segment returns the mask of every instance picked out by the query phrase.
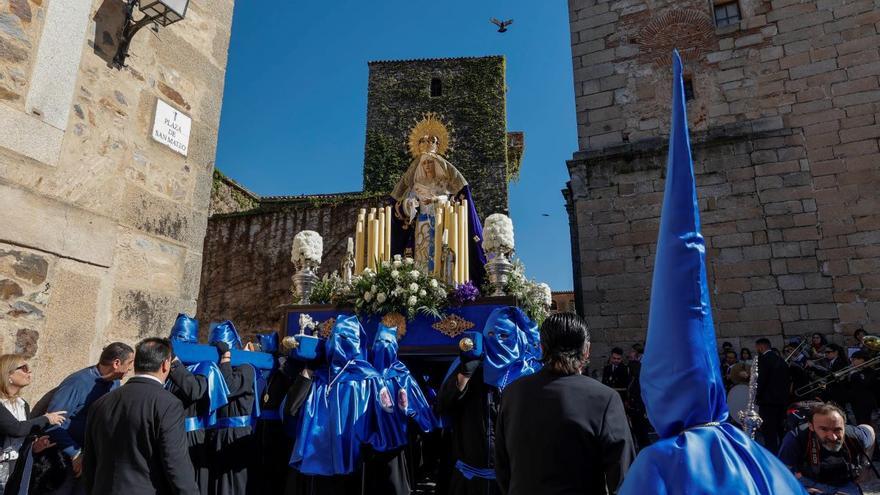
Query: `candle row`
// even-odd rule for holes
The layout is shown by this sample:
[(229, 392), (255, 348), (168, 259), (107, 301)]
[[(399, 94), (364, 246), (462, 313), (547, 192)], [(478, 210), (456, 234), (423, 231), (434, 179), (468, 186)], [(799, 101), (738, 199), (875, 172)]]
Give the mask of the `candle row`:
[(371, 208), (368, 213), (366, 209), (361, 209), (358, 216), (355, 233), (355, 265), (354, 270), (355, 274), (360, 274), (366, 268), (376, 271), (377, 264), (391, 259), (391, 207), (387, 206), (383, 208)]
[[(467, 199), (460, 202), (439, 204), (436, 210), (435, 229), (435, 257), (434, 261), (435, 271), (434, 276), (440, 278), (445, 276), (445, 268), (442, 261), (442, 246), (447, 245), (454, 255), (451, 277), (447, 282), (457, 285), (465, 282), (470, 279), (469, 272), (469, 228), (468, 205)], [(442, 232), (442, 236), (437, 234)]]

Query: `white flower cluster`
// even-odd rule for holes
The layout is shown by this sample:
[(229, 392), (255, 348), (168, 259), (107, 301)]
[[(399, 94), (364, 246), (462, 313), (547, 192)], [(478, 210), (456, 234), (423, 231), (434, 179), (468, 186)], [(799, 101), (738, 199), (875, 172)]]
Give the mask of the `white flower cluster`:
[(297, 233), (294, 239), (291, 255), (291, 259), (295, 266), (299, 267), (310, 266), (315, 267), (321, 264), (323, 249), (323, 242), (322, 238), (317, 232), (306, 230)]
[(389, 262), (385, 262), (376, 270), (365, 269), (353, 282), (349, 296), (359, 312), (370, 314), (386, 314), (391, 311), (396, 311), (413, 318), (419, 312), (439, 313), (439, 309), (446, 301), (446, 288), (418, 268), (412, 258), (396, 256)]
[(532, 289), (534, 293), (534, 297), (542, 302), (545, 306), (550, 307), (552, 304), (552, 293), (551, 289), (549, 285), (545, 283), (538, 283), (534, 285), (533, 284)]
[(496, 213), (489, 216), (486, 220), (483, 232), (483, 247), (485, 251), (492, 253), (509, 253), (515, 249), (513, 224), (510, 218), (503, 214)]

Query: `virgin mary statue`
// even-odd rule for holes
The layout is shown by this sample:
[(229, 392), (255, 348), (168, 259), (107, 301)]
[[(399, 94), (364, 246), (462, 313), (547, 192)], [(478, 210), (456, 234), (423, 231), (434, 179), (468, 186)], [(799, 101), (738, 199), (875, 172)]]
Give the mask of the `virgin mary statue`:
[(436, 220), (435, 208), (442, 204), (466, 199), (468, 203), (470, 258), (470, 279), (479, 285), (483, 278), (485, 258), (482, 248), (482, 227), (474, 205), (470, 187), (461, 173), (443, 155), (448, 147), (449, 136), (446, 127), (433, 114), (429, 114), (412, 129), (409, 144), (412, 159), (408, 168), (396, 185), (391, 194), (393, 202), (393, 216), (392, 253), (402, 255), (411, 253), (416, 262), (427, 269), (429, 273), (434, 273), (435, 247), (435, 237), (443, 233), (435, 230)]

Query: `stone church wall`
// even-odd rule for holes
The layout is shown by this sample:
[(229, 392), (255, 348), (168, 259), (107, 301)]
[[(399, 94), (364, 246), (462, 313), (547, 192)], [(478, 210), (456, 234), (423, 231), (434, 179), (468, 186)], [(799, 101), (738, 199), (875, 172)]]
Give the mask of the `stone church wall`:
[[(145, 29), (133, 37), (127, 69), (110, 68), (123, 20), (122, 2), (111, 0), (16, 0), (0, 3), (0, 163), (0, 352), (23, 352), (35, 368), (34, 384), (26, 389), (26, 399), (33, 401), (73, 370), (95, 363), (103, 346), (116, 339), (134, 344), (142, 337), (166, 334), (178, 311), (195, 312), (233, 7), (233, 1), (191, 1), (185, 20), (160, 30), (160, 38)], [(157, 98), (193, 118), (187, 158), (150, 138)]]
[(348, 237), (352, 237), (359, 209), (377, 206), (382, 202), (376, 198), (348, 197), (341, 195), (335, 198), (329, 197), (294, 200), (265, 200), (260, 208), (251, 211), (212, 216), (208, 224), (197, 317), (204, 337), (210, 323), (231, 319), (243, 337), (249, 337), (254, 334), (280, 330), (284, 314), (277, 306), (291, 302), (292, 277), (294, 270), (291, 260), (291, 251), (294, 235), (303, 230), (313, 230), (322, 234), (324, 246), (322, 264), (318, 272), (319, 276), (337, 270), (345, 253)]
[(842, 342), (858, 328), (880, 333), (880, 176), (878, 142), (880, 135), (880, 60), (878, 28), (880, 5), (873, 1), (740, 0), (741, 23), (716, 29), (710, 2), (633, 0), (623, 2), (569, 1), (580, 149), (568, 164), (571, 180), (566, 190), (576, 262), (574, 269), (579, 311), (589, 318), (600, 348), (642, 340), (646, 329), (653, 253), (662, 199), (671, 81), (668, 55), (673, 46), (684, 47), (685, 75), (693, 84), (694, 98), (688, 102), (700, 206), (707, 243), (710, 285), (718, 339), (749, 347), (757, 336), (768, 336), (779, 346), (783, 338), (816, 331)]

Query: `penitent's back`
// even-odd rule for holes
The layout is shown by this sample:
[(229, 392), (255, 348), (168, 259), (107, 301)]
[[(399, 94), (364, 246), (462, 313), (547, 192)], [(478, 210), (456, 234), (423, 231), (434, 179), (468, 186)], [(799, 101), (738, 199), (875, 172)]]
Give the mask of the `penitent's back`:
[(606, 493), (606, 485), (615, 490), (635, 455), (630, 432), (620, 397), (614, 390), (591, 378), (581, 375), (558, 376), (545, 369), (533, 375), (519, 379), (504, 390), (498, 424), (496, 443), (497, 461), (496, 468), (499, 484), (507, 489), (506, 493), (515, 495), (536, 494), (556, 495)]

